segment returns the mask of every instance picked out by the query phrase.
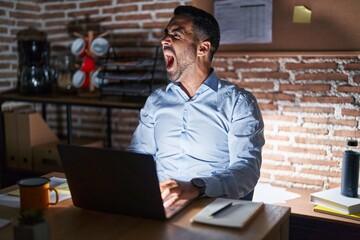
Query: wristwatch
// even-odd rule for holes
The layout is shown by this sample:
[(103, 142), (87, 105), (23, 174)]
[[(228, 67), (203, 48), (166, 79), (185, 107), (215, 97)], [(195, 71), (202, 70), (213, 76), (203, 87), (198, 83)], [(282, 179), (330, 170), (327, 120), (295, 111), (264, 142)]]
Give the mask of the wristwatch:
[(195, 187), (199, 189), (199, 196), (203, 196), (205, 193), (206, 187), (206, 183), (203, 179), (199, 178), (193, 178), (191, 181), (191, 182), (193, 185)]

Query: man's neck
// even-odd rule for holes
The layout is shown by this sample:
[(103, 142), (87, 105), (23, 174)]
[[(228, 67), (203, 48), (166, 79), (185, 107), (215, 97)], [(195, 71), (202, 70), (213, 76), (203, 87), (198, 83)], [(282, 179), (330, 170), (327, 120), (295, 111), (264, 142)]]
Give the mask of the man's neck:
[(209, 67), (210, 68), (198, 69), (196, 71), (192, 71), (182, 76), (182, 80), (180, 82), (180, 86), (183, 91), (187, 94), (189, 98), (192, 98), (195, 94), (198, 89), (201, 85), (207, 78), (211, 72), (211, 68)]

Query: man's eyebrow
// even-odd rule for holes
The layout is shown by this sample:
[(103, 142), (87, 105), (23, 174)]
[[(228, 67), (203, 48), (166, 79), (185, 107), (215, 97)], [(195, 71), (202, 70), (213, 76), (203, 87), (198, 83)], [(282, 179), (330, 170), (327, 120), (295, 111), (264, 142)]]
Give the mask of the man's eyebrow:
[(164, 33), (167, 34), (170, 32), (174, 33), (173, 32), (185, 33), (184, 28), (182, 27), (177, 27), (173, 29), (170, 29), (170, 30), (166, 28), (164, 29)]

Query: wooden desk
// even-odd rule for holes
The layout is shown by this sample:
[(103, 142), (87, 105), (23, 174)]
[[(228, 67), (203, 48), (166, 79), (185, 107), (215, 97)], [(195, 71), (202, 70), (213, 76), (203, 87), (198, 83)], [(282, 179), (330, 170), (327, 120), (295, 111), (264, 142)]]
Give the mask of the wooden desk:
[(360, 221), (334, 216), (327, 214), (315, 212), (313, 210), (314, 205), (310, 201), (310, 194), (314, 191), (298, 189), (289, 189), (287, 190), (301, 195), (301, 197), (290, 200), (283, 204), (275, 204), (277, 205), (289, 207), (291, 208), (290, 224), (289, 228), (290, 234), (290, 239), (295, 240), (323, 240), (360, 239)]
[[(132, 239), (152, 239), (156, 240), (163, 239), (185, 240), (190, 239), (224, 239), (228, 240), (237, 239), (255, 240), (260, 239), (273, 239), (284, 240), (288, 239), (288, 222), (291, 210), (287, 207), (265, 204), (264, 208), (254, 220), (243, 230), (218, 227), (200, 224), (191, 224), (189, 219), (213, 199), (197, 199), (180, 213), (170, 220), (165, 221), (137, 218), (80, 209), (73, 206), (71, 199), (62, 202), (56, 205), (51, 207), (45, 211), (45, 216), (51, 223), (52, 240), (63, 239)], [(0, 218), (13, 219), (13, 223), (4, 228), (0, 229), (0, 239), (5, 239), (9, 240), (13, 239), (12, 232), (12, 228), (18, 214), (19, 209), (2, 206), (0, 206)], [(0, 191), (1, 194), (15, 188), (17, 186), (12, 186)], [(46, 176), (63, 176), (62, 174), (54, 173)]]

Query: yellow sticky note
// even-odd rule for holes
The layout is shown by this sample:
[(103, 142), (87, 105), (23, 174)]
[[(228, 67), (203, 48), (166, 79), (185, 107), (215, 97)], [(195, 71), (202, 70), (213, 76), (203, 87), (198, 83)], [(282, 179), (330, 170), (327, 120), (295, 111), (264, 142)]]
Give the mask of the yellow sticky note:
[(311, 21), (311, 15), (312, 11), (304, 6), (295, 6), (294, 9), (293, 19), (293, 23), (310, 23)]

